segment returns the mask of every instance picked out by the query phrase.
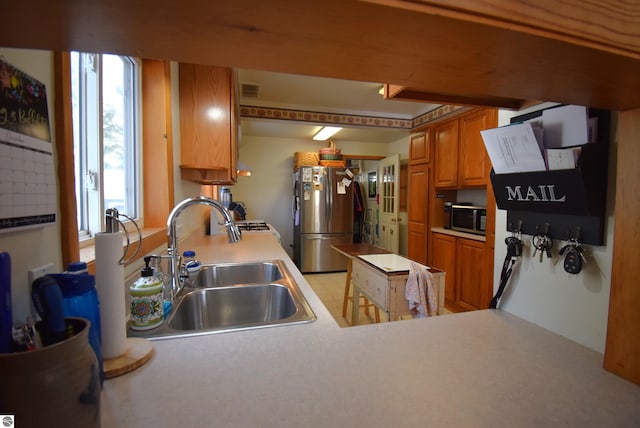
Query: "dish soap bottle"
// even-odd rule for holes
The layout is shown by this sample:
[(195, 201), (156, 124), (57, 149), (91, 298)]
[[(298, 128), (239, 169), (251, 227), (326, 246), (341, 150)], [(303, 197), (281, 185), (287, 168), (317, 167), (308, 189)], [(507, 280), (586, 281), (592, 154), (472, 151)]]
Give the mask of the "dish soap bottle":
[(163, 296), (163, 288), (164, 284), (158, 277), (154, 275), (154, 270), (149, 265), (151, 258), (148, 256), (144, 258), (145, 266), (141, 271), (141, 277), (134, 284), (130, 286), (130, 308), (131, 320), (130, 327), (135, 330), (146, 330), (154, 328), (162, 324), (164, 319)]

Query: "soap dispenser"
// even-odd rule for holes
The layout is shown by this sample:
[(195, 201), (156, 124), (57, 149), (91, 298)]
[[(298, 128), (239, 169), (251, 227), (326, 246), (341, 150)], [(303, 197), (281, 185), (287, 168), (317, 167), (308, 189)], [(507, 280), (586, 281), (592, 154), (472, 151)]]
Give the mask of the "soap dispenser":
[(130, 327), (135, 330), (146, 330), (154, 328), (162, 324), (164, 318), (163, 297), (163, 289), (164, 283), (154, 274), (154, 270), (149, 265), (152, 258), (148, 256), (144, 258), (145, 266), (141, 271), (141, 276), (134, 284), (130, 286), (130, 308), (131, 320)]

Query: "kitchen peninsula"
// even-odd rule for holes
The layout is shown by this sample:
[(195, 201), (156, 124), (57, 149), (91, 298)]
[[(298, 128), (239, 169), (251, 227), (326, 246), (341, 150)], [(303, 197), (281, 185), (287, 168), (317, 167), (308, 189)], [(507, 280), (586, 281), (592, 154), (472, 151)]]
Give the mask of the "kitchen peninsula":
[[(410, 260), (377, 246), (359, 243), (360, 244), (333, 244), (331, 248), (348, 258), (343, 315), (348, 297), (348, 292), (351, 281), (353, 282), (353, 296), (352, 301), (358, 302), (361, 292), (369, 302), (370, 301), (385, 313), (387, 321), (394, 321), (399, 320), (404, 316), (411, 315), (408, 302), (405, 297), (405, 286), (408, 281)], [(438, 298), (438, 314), (444, 314), (445, 273), (437, 269), (429, 268), (433, 276), (434, 285)], [(352, 325), (358, 325), (359, 305), (352, 305)], [(376, 322), (378, 317), (378, 313), (376, 311)]]
[(318, 318), (313, 323), (153, 342), (154, 356), (147, 364), (131, 373), (105, 381), (102, 397), (102, 427), (152, 426), (159, 427), (192, 426), (241, 427), (384, 427), (443, 427), (638, 426), (640, 422), (640, 388), (602, 369), (602, 355), (542, 328), (500, 310), (488, 310), (348, 328), (340, 328), (271, 234), (247, 234), (240, 243), (230, 245), (222, 235), (191, 238), (187, 244), (205, 262), (223, 262), (283, 259)]

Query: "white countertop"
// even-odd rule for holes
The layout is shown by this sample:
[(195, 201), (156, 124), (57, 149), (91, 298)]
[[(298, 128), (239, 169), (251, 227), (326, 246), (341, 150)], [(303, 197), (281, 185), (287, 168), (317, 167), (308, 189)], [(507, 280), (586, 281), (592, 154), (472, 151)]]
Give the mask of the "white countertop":
[(102, 397), (102, 427), (110, 427), (393, 427), (461, 427), (640, 426), (640, 388), (602, 369), (602, 355), (542, 328), (502, 311), (491, 310), (347, 328), (339, 327), (275, 239), (270, 234), (247, 234), (239, 244), (228, 245), (222, 235), (191, 240), (188, 245), (204, 262), (283, 259), (318, 317), (313, 323), (171, 340), (153, 341), (154, 355), (148, 363), (131, 373), (105, 381)]
[[(371, 254), (369, 255), (359, 255), (358, 257), (373, 265), (377, 268), (385, 272), (396, 272), (409, 271), (412, 261), (402, 256), (395, 254)], [(425, 266), (419, 264), (417, 266)]]
[(483, 235), (474, 234), (455, 230), (449, 229), (442, 227), (432, 227), (430, 231), (442, 234), (454, 236), (467, 239), (483, 242), (486, 242), (486, 237)]

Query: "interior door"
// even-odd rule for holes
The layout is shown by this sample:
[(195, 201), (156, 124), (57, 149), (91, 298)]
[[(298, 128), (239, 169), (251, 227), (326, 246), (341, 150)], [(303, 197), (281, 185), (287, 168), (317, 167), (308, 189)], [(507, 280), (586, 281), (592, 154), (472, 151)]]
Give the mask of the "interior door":
[(380, 206), (380, 240), (378, 245), (396, 254), (399, 252), (399, 192), (400, 159), (399, 154), (380, 160), (379, 184)]

